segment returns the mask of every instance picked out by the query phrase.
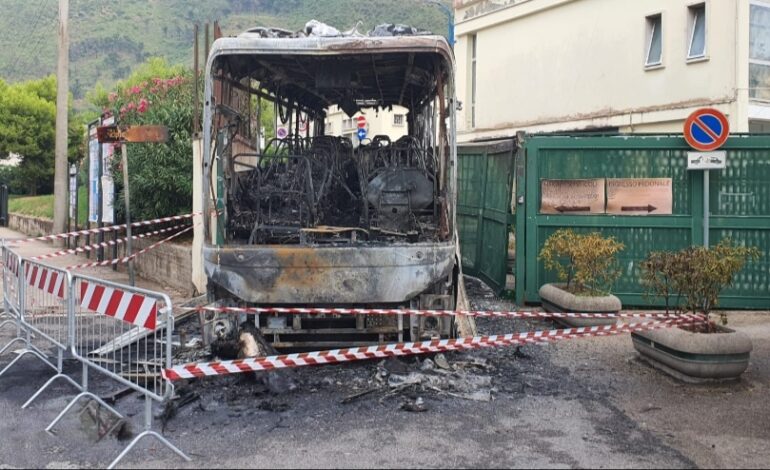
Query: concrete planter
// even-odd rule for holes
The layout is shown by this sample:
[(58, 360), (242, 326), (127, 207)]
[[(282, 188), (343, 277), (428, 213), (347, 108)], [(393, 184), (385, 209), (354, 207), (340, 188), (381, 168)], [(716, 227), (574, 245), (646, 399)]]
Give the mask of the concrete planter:
[[(545, 284), (540, 288), (539, 293), (543, 307), (547, 312), (556, 313), (618, 313), (622, 307), (621, 301), (617, 297), (612, 295), (597, 297), (577, 296), (565, 290), (558, 284)], [(617, 319), (593, 319), (561, 318), (556, 321), (572, 327), (583, 327), (588, 326), (611, 325), (616, 323)]]
[(747, 335), (724, 327), (718, 327), (718, 333), (711, 334), (697, 333), (674, 327), (665, 329), (632, 333), (633, 347), (653, 365), (678, 378), (690, 381), (715, 380), (737, 379), (748, 367), (752, 343)]

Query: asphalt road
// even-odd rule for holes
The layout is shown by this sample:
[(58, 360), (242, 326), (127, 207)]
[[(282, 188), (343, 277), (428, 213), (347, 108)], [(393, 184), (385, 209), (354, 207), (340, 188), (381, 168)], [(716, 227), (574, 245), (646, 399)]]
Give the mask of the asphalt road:
[[(492, 401), (471, 401), (443, 391), (416, 387), (395, 393), (376, 379), (383, 369), (375, 362), (301, 369), (287, 376), (242, 376), (194, 381), (184, 390), (200, 397), (180, 410), (166, 424), (165, 435), (194, 459), (186, 464), (153, 441), (144, 442), (124, 463), (127, 467), (194, 468), (323, 468), (420, 467), (611, 468), (770, 467), (770, 323), (766, 313), (733, 313), (730, 326), (748, 333), (754, 343), (751, 366), (740, 382), (718, 385), (687, 385), (670, 378), (638, 361), (627, 336), (578, 340), (521, 349), (497, 349), (449, 355), (447, 359), (454, 367), (474, 360), (487, 365), (468, 374), (486, 384)], [(27, 357), (0, 379), (0, 468), (97, 468), (106, 466), (128, 443), (109, 436), (96, 443), (76, 410), (69, 414), (53, 436), (42, 431), (74, 395), (74, 390), (60, 381), (27, 411), (19, 407), (50, 375), (50, 371), (32, 357)], [(478, 322), (482, 333), (505, 333), (550, 326), (546, 324), (497, 319)], [(141, 425), (142, 400), (131, 394), (117, 402), (117, 408), (132, 420), (135, 432)], [(478, 288), (472, 290), (474, 308), (509, 309), (511, 304), (490, 297)], [(297, 390), (275, 395), (269, 388), (276, 378), (296, 382)], [(92, 390), (102, 395), (120, 389), (108, 380), (92, 377)], [(401, 409), (420, 397), (428, 410), (417, 413)], [(378, 390), (344, 405), (342, 399), (377, 386)], [(412, 358), (399, 365), (408, 372), (420, 370)], [(11, 338), (10, 328), (0, 329), (0, 346)], [(67, 364), (67, 373), (79, 378), (79, 366)], [(0, 358), (0, 365), (6, 365), (14, 355), (8, 353)]]

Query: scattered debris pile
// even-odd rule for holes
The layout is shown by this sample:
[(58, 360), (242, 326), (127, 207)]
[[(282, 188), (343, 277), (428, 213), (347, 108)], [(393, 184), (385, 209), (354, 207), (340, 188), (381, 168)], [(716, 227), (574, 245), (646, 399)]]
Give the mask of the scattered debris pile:
[[(256, 34), (264, 38), (289, 38), (312, 37), (363, 37), (366, 35), (358, 31), (358, 27), (363, 23), (360, 21), (350, 30), (343, 31), (314, 19), (306, 23), (305, 27), (299, 31), (293, 31), (280, 28), (266, 27), (257, 27), (249, 29), (245, 32), (252, 34)], [(376, 26), (374, 29), (368, 32), (368, 36), (376, 37), (391, 36), (431, 35), (431, 32), (402, 24), (382, 24)]]

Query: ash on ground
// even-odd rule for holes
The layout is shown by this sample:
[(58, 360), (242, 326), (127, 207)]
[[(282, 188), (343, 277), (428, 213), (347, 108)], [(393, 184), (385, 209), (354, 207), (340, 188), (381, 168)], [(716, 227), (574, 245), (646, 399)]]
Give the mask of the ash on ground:
[[(345, 408), (356, 405), (383, 407), (409, 412), (435, 411), (453, 402), (491, 402), (501, 395), (523, 396), (527, 390), (537, 388), (541, 394), (558, 394), (559, 381), (544, 375), (547, 362), (543, 360), (543, 348), (536, 346), (497, 348), (371, 361), (209, 378), (193, 381), (179, 387), (175, 398), (166, 414), (169, 419), (180, 413), (205, 413), (226, 410), (230, 417), (260, 413), (285, 413), (300, 407), (311, 398), (320, 406), (333, 404)], [(466, 283), (473, 310), (516, 310), (512, 301), (498, 298), (483, 282), (467, 277)], [(545, 321), (479, 318), (477, 322), (479, 335), (512, 333), (551, 326)], [(207, 360), (205, 350), (195, 349), (188, 352), (190, 360)]]

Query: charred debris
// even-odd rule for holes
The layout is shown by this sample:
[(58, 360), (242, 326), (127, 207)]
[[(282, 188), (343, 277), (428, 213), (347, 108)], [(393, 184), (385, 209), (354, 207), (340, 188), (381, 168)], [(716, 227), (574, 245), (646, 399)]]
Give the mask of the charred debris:
[[(451, 73), (437, 55), (419, 52), (436, 37), (422, 36), (413, 28), (381, 26), (373, 34), (402, 36), (398, 49), (372, 53), (358, 33), (332, 31), (340, 40), (324, 44), (330, 54), (314, 51), (280, 54), (281, 42), (288, 39), (276, 39), (269, 54), (231, 54), (218, 57), (214, 63), (214, 97), (212, 131), (216, 137), (213, 153), (223, 179), (219, 189), (225, 193), (220, 210), (225, 210), (227, 244), (262, 245), (278, 244), (297, 245), (441, 242), (450, 240), (447, 176), (450, 147), (447, 128), (448, 77)], [(374, 135), (357, 145), (348, 138), (326, 135), (325, 120), (328, 110), (335, 105), (351, 117), (362, 110), (373, 115), (397, 105), (407, 108), (407, 135), (394, 140), (385, 135)], [(263, 139), (260, 130), (261, 115), (266, 106), (272, 106), (279, 124), (290, 131), (282, 138)], [(245, 38), (294, 38), (281, 30), (257, 28), (241, 35)], [(305, 36), (322, 30), (323, 24), (309, 25)], [(410, 52), (410, 43), (422, 46)]]

